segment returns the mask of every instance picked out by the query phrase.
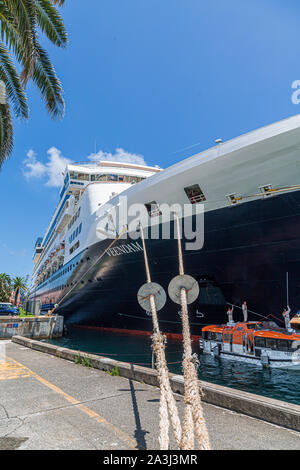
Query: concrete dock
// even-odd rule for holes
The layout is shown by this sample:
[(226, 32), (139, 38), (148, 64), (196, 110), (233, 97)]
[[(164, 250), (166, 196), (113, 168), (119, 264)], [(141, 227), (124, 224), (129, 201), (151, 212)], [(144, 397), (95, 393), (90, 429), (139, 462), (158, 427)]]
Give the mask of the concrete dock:
[(64, 320), (63, 316), (56, 315), (54, 316), (36, 316), (32, 317), (26, 316), (27, 317), (11, 316), (0, 316), (0, 340), (9, 339), (16, 335), (20, 335), (24, 337), (35, 338), (40, 338), (38, 339), (53, 337), (57, 338), (62, 337), (64, 325)]
[[(112, 376), (103, 371), (82, 366), (29, 348), (7, 340), (5, 345), (6, 351), (5, 361), (0, 362), (0, 449), (89, 449), (122, 450), (141, 449), (158, 450), (159, 389), (124, 377)], [(209, 404), (203, 403), (204, 410), (212, 445), (214, 450), (267, 449), (300, 449), (300, 433)], [(182, 395), (175, 396), (182, 413), (183, 402)], [(172, 449), (176, 449), (175, 440), (171, 440)]]

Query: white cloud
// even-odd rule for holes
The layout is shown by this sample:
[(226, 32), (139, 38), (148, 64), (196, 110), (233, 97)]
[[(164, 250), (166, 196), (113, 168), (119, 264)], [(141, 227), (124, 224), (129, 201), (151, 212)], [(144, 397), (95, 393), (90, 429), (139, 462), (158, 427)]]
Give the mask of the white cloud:
[[(33, 149), (30, 149), (27, 154), (27, 158), (23, 162), (24, 167), (23, 174), (28, 181), (34, 178), (40, 179), (42, 178), (46, 178), (45, 186), (52, 187), (60, 187), (63, 182), (63, 172), (65, 169), (66, 165), (72, 163), (70, 159), (63, 157), (60, 150), (53, 146), (47, 151), (48, 161), (44, 163), (38, 160), (36, 154)], [(98, 161), (102, 160), (107, 161), (112, 161), (137, 164), (142, 165), (146, 165), (146, 163), (143, 156), (133, 153), (128, 152), (122, 148), (117, 148), (115, 153), (105, 152), (100, 150), (96, 153), (90, 155), (86, 158), (91, 161)]]
[(43, 177), (47, 178), (45, 185), (51, 187), (60, 187), (63, 182), (63, 177), (62, 172), (64, 171), (67, 164), (72, 163), (72, 161), (62, 156), (60, 151), (56, 147), (52, 147), (47, 151), (48, 157), (48, 162), (45, 164), (38, 160), (35, 152), (31, 149), (27, 154), (27, 158), (23, 162), (25, 168), (23, 172), (26, 179), (29, 180), (33, 178), (37, 178), (39, 179)]
[(127, 152), (127, 151), (122, 148), (117, 148), (114, 154), (100, 150), (96, 153), (91, 154), (88, 158), (89, 160), (94, 161), (98, 161), (102, 160), (107, 161), (113, 161), (126, 163), (130, 163), (142, 165), (146, 165), (146, 163), (143, 156), (141, 155), (136, 154)]
[(53, 187), (60, 187), (63, 182), (63, 172), (68, 164), (72, 163), (72, 161), (62, 156), (60, 151), (56, 147), (51, 147), (47, 152), (49, 161), (46, 165), (48, 181), (46, 182), (46, 186)]
[(24, 172), (24, 175), (26, 179), (37, 178), (41, 178), (46, 173), (46, 169), (45, 165), (40, 162), (36, 159), (36, 154), (32, 149), (30, 150), (29, 150), (27, 154), (27, 158), (23, 162), (26, 169)]

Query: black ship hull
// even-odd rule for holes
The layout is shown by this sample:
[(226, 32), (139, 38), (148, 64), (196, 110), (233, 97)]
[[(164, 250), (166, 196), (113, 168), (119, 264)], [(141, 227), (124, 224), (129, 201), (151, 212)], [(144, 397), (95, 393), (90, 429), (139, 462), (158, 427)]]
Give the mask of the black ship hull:
[[(295, 191), (205, 213), (205, 232), (203, 249), (196, 251), (186, 251), (183, 239), (185, 272), (198, 280), (200, 287), (200, 296), (189, 308), (191, 331), (192, 335), (200, 335), (203, 326), (209, 324), (220, 324), (226, 322), (228, 305), (235, 305), (234, 320), (243, 320), (241, 305), (246, 300), (249, 311), (248, 320), (260, 320), (264, 317), (281, 325), (283, 309), (289, 304), (294, 314), (300, 309), (300, 191)], [(152, 332), (151, 316), (140, 307), (137, 301), (137, 291), (146, 280), (141, 240), (121, 239), (93, 266), (97, 259), (111, 244), (112, 240), (101, 241), (88, 248), (61, 269), (64, 274), (56, 273), (31, 295), (31, 299), (40, 299), (45, 309), (62, 300), (56, 312), (65, 316), (66, 322), (93, 327), (140, 332)], [(148, 239), (146, 243), (152, 280), (162, 285), (167, 293), (169, 281), (178, 274), (178, 263), (177, 240)], [(160, 327), (164, 333), (181, 334), (180, 307), (169, 299), (159, 315)]]

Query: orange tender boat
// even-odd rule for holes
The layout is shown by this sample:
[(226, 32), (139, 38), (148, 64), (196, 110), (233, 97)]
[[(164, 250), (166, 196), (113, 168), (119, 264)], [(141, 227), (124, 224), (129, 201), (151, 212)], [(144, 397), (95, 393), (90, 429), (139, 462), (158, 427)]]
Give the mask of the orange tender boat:
[(300, 370), (300, 331), (296, 331), (291, 329), (277, 328), (275, 324), (268, 328), (267, 323), (257, 322), (244, 322), (236, 323), (230, 322), (225, 325), (213, 325), (207, 326), (202, 329), (202, 337), (199, 342), (200, 350), (204, 353), (213, 355), (218, 357), (242, 361), (262, 366), (291, 368)]

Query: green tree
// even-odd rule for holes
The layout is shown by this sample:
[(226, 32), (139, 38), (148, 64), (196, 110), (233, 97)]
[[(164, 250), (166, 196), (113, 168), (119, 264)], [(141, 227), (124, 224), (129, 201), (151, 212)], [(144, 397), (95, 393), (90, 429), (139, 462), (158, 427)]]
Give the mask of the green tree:
[(18, 277), (18, 276), (13, 279), (12, 283), (15, 294), (14, 295), (14, 302), (15, 306), (17, 306), (17, 302), (19, 295), (22, 290), (25, 292), (28, 288), (26, 281), (24, 277)]
[(67, 33), (61, 16), (58, 11), (56, 5), (61, 6), (65, 0), (0, 0), (0, 23), (1, 27), (0, 36), (0, 170), (3, 163), (11, 154), (13, 146), (13, 129), (11, 107), (16, 117), (27, 119), (29, 115), (29, 110), (25, 88), (28, 81), (32, 80), (38, 88), (50, 114), (54, 118), (63, 118), (65, 105), (64, 105), (62, 85), (46, 52), (39, 42), (40, 33), (45, 34), (55, 46), (63, 47), (67, 45)]
[(9, 302), (10, 300), (12, 288), (12, 284), (11, 277), (8, 275), (4, 273), (0, 273), (0, 301), (3, 302)]

